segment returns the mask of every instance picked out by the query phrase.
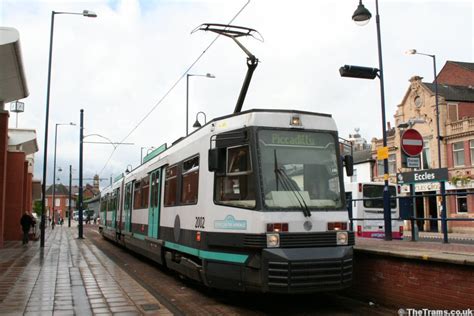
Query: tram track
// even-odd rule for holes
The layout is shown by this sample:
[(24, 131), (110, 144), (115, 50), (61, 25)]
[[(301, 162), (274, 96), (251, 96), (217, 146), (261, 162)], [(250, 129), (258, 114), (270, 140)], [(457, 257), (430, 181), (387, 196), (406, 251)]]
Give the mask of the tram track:
[(302, 315), (379, 315), (396, 314), (396, 311), (368, 302), (361, 302), (344, 296), (338, 293), (322, 293), (299, 295), (285, 295), (245, 293), (240, 293), (210, 289), (185, 279), (180, 279), (179, 275), (160, 266), (154, 262), (118, 246), (102, 238), (94, 226), (85, 228), (85, 234), (96, 246), (153, 295), (175, 315)]

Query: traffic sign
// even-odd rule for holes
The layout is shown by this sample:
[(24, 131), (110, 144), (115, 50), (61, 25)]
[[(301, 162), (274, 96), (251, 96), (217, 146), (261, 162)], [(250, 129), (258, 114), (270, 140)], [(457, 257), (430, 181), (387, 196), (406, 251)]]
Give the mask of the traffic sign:
[(409, 156), (416, 156), (420, 154), (423, 149), (423, 139), (421, 135), (417, 130), (413, 129), (407, 129), (403, 134), (401, 138), (401, 146), (403, 151)]

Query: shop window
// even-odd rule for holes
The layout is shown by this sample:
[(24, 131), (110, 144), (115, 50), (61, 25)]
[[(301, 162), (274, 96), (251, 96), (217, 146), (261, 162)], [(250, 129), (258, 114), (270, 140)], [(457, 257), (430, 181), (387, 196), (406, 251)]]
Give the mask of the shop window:
[(182, 184), (181, 189), (181, 204), (187, 205), (192, 204), (196, 204), (198, 199), (199, 165), (199, 155), (183, 162), (182, 168), (181, 181)]
[(466, 213), (468, 212), (467, 201), (467, 197), (466, 190), (459, 190), (458, 189), (456, 199), (457, 197), (457, 213)]

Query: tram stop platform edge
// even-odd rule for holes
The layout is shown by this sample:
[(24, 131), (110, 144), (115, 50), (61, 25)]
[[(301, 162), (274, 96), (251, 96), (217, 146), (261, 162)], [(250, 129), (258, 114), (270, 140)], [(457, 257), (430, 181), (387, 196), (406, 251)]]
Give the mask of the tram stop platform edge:
[(447, 243), (443, 243), (441, 237), (432, 235), (431, 239), (436, 241), (424, 241), (396, 240), (386, 241), (382, 239), (368, 238), (356, 238), (354, 250), (357, 252), (363, 252), (381, 255), (411, 259), (440, 262), (470, 266), (474, 266), (474, 244)]

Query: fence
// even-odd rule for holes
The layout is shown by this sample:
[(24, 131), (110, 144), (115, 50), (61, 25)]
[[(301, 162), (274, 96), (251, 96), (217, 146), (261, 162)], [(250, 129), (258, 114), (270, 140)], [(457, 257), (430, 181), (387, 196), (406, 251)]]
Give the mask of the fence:
[[(391, 197), (391, 201), (396, 200), (399, 210), (396, 218), (392, 218), (391, 221), (403, 221), (407, 220), (410, 221), (411, 231), (411, 240), (414, 241), (418, 240), (418, 233), (416, 221), (424, 221), (446, 223), (446, 226), (441, 225), (441, 227), (447, 227), (447, 222), (474, 222), (474, 218), (456, 218), (448, 217), (444, 218), (439, 216), (433, 217), (416, 217), (416, 199), (430, 197), (442, 197), (444, 194), (418, 194), (416, 195), (408, 195)], [(361, 221), (380, 221), (384, 217), (365, 217), (367, 211), (363, 211), (364, 217), (353, 217), (353, 206), (354, 202), (364, 204), (365, 201), (383, 201), (383, 196), (379, 197), (366, 198), (352, 199), (346, 199), (350, 223), (350, 230), (354, 231), (354, 222)], [(449, 196), (466, 197), (469, 195), (474, 195), (474, 192), (464, 192), (460, 193), (444, 193), (445, 198)], [(446, 230), (442, 232), (443, 234), (443, 242), (447, 243), (449, 239), (449, 231)], [(437, 205), (436, 207), (436, 214), (439, 214)], [(449, 208), (448, 206), (446, 214), (449, 214)], [(379, 208), (382, 212), (378, 213), (383, 213), (383, 208)], [(466, 214), (468, 214), (469, 210), (466, 210)]]

